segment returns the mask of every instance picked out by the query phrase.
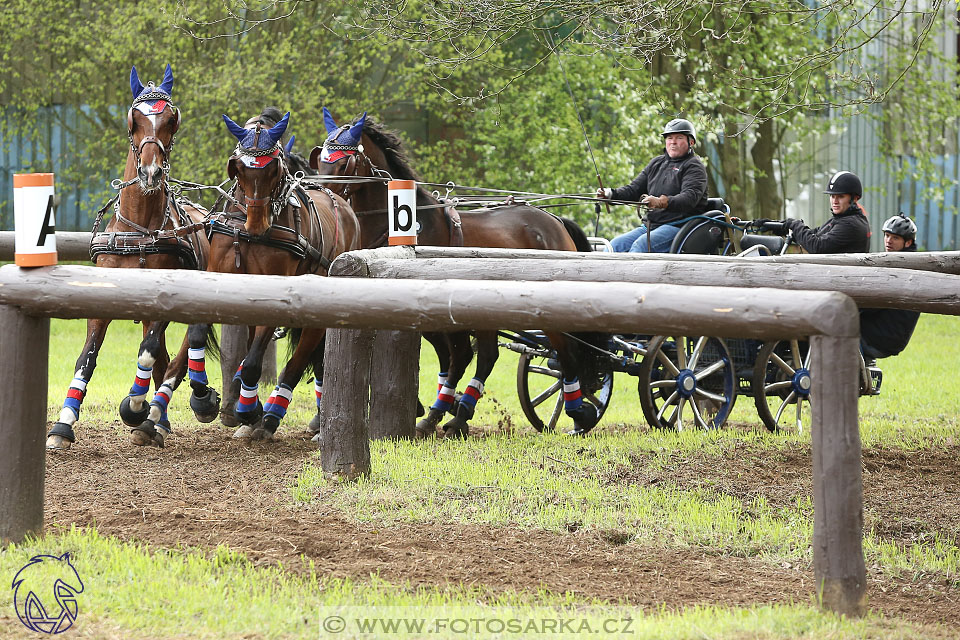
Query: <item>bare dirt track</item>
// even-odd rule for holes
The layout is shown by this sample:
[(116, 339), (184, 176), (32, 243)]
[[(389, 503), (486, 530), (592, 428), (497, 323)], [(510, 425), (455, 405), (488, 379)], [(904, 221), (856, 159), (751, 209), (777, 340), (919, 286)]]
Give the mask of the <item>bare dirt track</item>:
[[(561, 534), (537, 530), (442, 523), (387, 525), (352, 521), (326, 503), (292, 507), (287, 489), (315, 447), (304, 434), (288, 434), (271, 444), (246, 444), (230, 439), (230, 430), (211, 427), (199, 432), (179, 432), (166, 450), (128, 446), (120, 424), (84, 425), (78, 443), (68, 452), (47, 454), (46, 525), (95, 525), (102, 534), (146, 541), (164, 547), (195, 547), (209, 551), (221, 543), (242, 552), (255, 564), (282, 564), (291, 571), (303, 570), (303, 556), (313, 562), (318, 572), (364, 580), (373, 573), (390, 582), (415, 586), (459, 584), (517, 590), (547, 589), (647, 607), (679, 608), (695, 604), (742, 605), (765, 603), (811, 602), (812, 566), (778, 566), (764, 560), (724, 555), (708, 549), (666, 549), (629, 542), (621, 532), (585, 531)], [(865, 524), (897, 542), (909, 544), (937, 533), (960, 539), (960, 446), (912, 453), (893, 450), (864, 450)], [(772, 504), (785, 504), (810, 494), (810, 450), (753, 456), (747, 446), (709, 457), (686, 453), (655, 469), (640, 457), (633, 466), (613, 472), (608, 483), (668, 483), (684, 488), (702, 487), (722, 491), (748, 503), (761, 494)], [(868, 567), (870, 606), (888, 616), (960, 629), (960, 586), (955, 576), (929, 575), (891, 577)]]

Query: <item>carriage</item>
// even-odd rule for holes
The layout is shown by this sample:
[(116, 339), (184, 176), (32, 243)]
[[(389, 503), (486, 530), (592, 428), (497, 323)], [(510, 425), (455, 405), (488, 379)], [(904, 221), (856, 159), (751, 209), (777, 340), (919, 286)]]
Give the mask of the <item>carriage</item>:
[[(769, 431), (809, 428), (811, 376), (808, 343), (801, 339), (774, 341), (703, 336), (637, 335), (610, 335), (604, 347), (589, 346), (601, 364), (591, 379), (581, 381), (585, 397), (596, 406), (601, 417), (611, 402), (615, 372), (636, 377), (640, 404), (646, 421), (653, 427), (679, 430), (689, 427), (708, 429), (720, 428), (728, 418), (739, 395), (752, 397), (761, 421)], [(669, 252), (715, 255), (768, 255), (785, 253), (791, 239), (763, 233), (777, 230), (781, 223), (769, 221), (741, 221), (730, 217), (729, 207), (720, 198), (711, 198), (708, 213), (684, 219)], [(517, 372), (517, 387), (521, 409), (537, 431), (555, 430), (563, 413), (562, 379), (554, 351), (544, 333), (536, 331), (500, 331), (500, 346), (520, 354)], [(860, 395), (879, 394), (882, 372), (860, 358)], [(595, 247), (609, 251), (609, 243), (601, 238), (594, 238)]]

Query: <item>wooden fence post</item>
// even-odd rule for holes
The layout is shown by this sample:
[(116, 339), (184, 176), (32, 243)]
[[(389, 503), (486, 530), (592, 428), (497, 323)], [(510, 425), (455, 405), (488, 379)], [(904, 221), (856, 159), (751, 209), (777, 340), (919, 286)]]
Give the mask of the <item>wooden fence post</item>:
[(0, 305), (0, 362), (6, 373), (0, 386), (0, 490), (0, 545), (21, 541), (29, 534), (40, 534), (43, 527), (43, 512), (45, 461), (44, 437), (46, 430), (49, 337), (50, 322), (48, 318), (29, 317), (13, 306)]
[(814, 512), (813, 556), (817, 593), (823, 608), (845, 615), (863, 615), (866, 603), (866, 573), (862, 547), (863, 514), (860, 440), (857, 408), (859, 372), (859, 340), (855, 337), (812, 336), (810, 340), (812, 381), (811, 391)]
[(365, 330), (330, 329), (326, 332), (325, 363), (341, 363), (337, 366), (325, 365), (324, 392), (321, 404), (321, 464), (325, 477), (332, 479), (352, 480), (369, 475), (371, 469), (369, 441), (367, 422), (369, 414), (369, 377), (374, 331)]
[(413, 438), (415, 429), (417, 399), (419, 383), (419, 361), (421, 338), (420, 332), (404, 331), (377, 331), (373, 342), (370, 374), (369, 378), (370, 390), (369, 435), (371, 439), (396, 438)]

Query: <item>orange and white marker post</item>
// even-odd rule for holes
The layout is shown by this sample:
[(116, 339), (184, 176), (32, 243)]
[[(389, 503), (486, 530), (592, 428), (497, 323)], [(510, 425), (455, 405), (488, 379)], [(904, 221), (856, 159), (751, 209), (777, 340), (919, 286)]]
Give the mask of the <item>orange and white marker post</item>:
[(57, 256), (55, 230), (55, 208), (54, 173), (32, 173), (30, 174), (14, 174), (13, 181), (14, 187), (15, 253), (14, 258), (15, 264), (21, 267), (49, 266), (57, 264)]
[(389, 233), (388, 242), (389, 246), (402, 245), (417, 245), (417, 239), (418, 225), (416, 217), (416, 183), (412, 180), (393, 180), (388, 183), (388, 225)]

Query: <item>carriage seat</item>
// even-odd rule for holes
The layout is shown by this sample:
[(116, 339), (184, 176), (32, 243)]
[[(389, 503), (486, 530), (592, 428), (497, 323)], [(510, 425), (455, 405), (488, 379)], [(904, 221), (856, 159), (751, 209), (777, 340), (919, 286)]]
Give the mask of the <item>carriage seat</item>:
[(769, 236), (753, 234), (744, 234), (740, 240), (741, 252), (756, 246), (761, 248), (754, 255), (777, 255), (781, 252), (786, 241), (785, 238), (777, 236)]
[(727, 207), (723, 199), (723, 198), (717, 197), (712, 198), (707, 198), (707, 211), (708, 213), (716, 211), (721, 211), (719, 212), (727, 211)]

